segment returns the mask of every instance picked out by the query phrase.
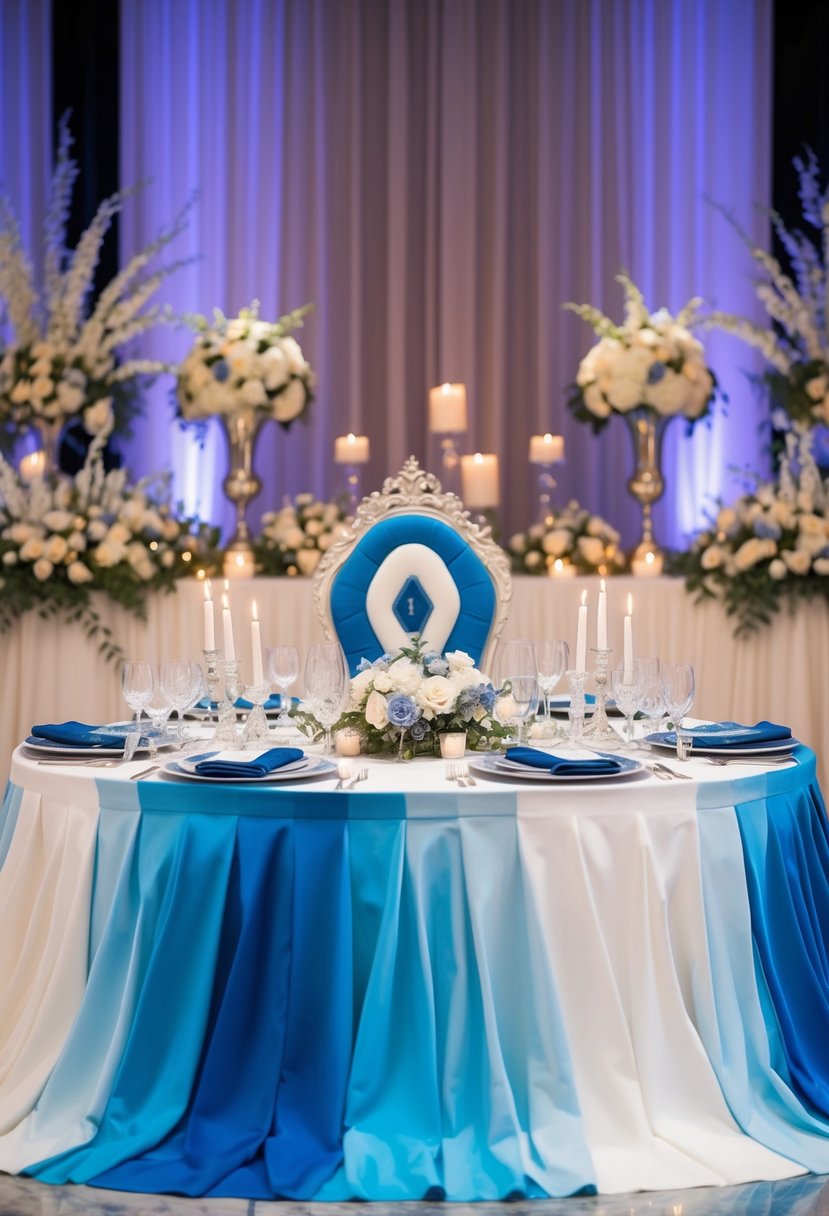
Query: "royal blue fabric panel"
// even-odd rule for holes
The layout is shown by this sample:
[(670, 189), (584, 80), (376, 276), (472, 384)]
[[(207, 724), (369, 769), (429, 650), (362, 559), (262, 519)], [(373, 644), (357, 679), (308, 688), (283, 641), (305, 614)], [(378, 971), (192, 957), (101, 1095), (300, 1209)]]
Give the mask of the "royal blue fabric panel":
[(353, 675), (362, 656), (373, 660), (383, 652), (365, 611), (367, 588), (383, 561), (394, 549), (406, 544), (420, 544), (434, 551), (445, 563), (457, 586), (461, 602), (461, 609), (446, 645), (447, 650), (464, 649), (479, 663), (492, 626), (496, 605), (494, 585), (482, 561), (455, 530), (440, 520), (424, 515), (400, 515), (376, 523), (357, 544), (334, 578), (331, 590), (330, 609), (335, 630), (346, 654)]
[(801, 784), (787, 791), (784, 773), (778, 773), (763, 799), (740, 803), (735, 807), (744, 853), (755, 949), (780, 1031), (780, 1040), (795, 1091), (821, 1115), (829, 1115), (829, 834), (825, 808), (817, 786)]

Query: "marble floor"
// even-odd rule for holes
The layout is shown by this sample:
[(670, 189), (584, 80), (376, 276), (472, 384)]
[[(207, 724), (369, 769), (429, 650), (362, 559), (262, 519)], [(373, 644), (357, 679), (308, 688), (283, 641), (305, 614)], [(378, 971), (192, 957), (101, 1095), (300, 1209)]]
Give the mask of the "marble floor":
[(171, 1196), (152, 1196), (106, 1191), (78, 1186), (50, 1187), (29, 1179), (0, 1175), (0, 1216), (353, 1216), (362, 1208), (371, 1208), (371, 1216), (829, 1216), (829, 1177), (810, 1176), (774, 1183), (761, 1183), (725, 1188), (702, 1188), (690, 1190), (527, 1202), (463, 1204), (445, 1204), (428, 1202), (392, 1204), (272, 1202), (254, 1202), (226, 1199), (187, 1199)]

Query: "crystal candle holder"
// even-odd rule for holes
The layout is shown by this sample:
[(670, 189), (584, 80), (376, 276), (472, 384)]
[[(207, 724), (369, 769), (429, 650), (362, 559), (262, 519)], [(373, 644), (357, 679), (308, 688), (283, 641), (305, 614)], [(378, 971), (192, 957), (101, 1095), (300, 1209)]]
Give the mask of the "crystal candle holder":
[(223, 652), (217, 649), (207, 650), (203, 650), (205, 673), (205, 682), (208, 698), (208, 722), (218, 724), (218, 717), (213, 707), (219, 703), (219, 691), (222, 681), (219, 667)]
[(596, 658), (596, 664), (594, 674), (594, 682), (596, 686), (596, 703), (590, 721), (584, 728), (583, 736), (591, 747), (598, 747), (605, 750), (618, 749), (622, 742), (619, 735), (608, 721), (606, 710), (609, 659), (612, 653), (610, 649), (596, 649), (592, 650)]
[(252, 707), (247, 717), (242, 736), (243, 747), (257, 747), (270, 741), (270, 729), (264, 707), (270, 695), (270, 685), (263, 684), (246, 687), (245, 692), (245, 698), (252, 703)]
[(223, 680), (223, 696), (218, 705), (218, 722), (213, 741), (233, 747), (238, 746), (239, 740), (235, 703), (240, 691), (239, 674), (240, 660), (222, 660), (220, 664)]
[(577, 747), (582, 741), (584, 729), (585, 705), (585, 686), (588, 675), (586, 671), (568, 670), (566, 674), (570, 691), (570, 702), (568, 711), (569, 727), (569, 741)]

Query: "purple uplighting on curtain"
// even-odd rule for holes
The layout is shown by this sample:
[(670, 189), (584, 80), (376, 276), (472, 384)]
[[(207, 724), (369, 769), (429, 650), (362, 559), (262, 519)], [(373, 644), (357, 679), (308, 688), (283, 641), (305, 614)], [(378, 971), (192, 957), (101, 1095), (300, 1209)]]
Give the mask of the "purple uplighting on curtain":
[[(427, 388), (448, 379), (467, 383), (471, 428), (463, 447), (501, 455), (504, 531), (525, 527), (536, 515), (534, 487), (526, 461), (530, 434), (564, 432), (568, 459), (559, 474), (558, 501), (574, 496), (621, 527), (627, 543), (634, 541), (638, 512), (626, 490), (633, 455), (623, 423), (615, 419), (599, 439), (568, 416), (563, 395), (593, 337), (586, 325), (560, 308), (565, 300), (590, 301), (621, 320), (621, 293), (613, 276), (624, 267), (642, 288), (651, 307), (677, 308), (697, 294), (732, 312), (753, 313), (748, 256), (711, 199), (733, 210), (755, 239), (765, 240), (765, 222), (754, 208), (769, 201), (771, 0), (617, 0), (521, 0), (341, 0), (156, 0), (122, 0), (122, 182), (153, 180), (128, 206), (120, 232), (124, 257), (146, 243), (196, 189), (200, 199), (180, 251), (196, 258), (169, 285), (168, 298), (179, 311), (235, 311), (257, 297), (267, 317), (312, 300), (316, 310), (299, 337), (319, 381), (310, 421), (287, 434), (267, 426), (256, 462), (266, 484), (250, 519), (299, 490), (329, 496), (339, 488), (332, 440), (349, 430), (370, 435), (373, 450), (362, 488), (374, 489), (412, 453), (433, 466), (437, 451), (427, 432)], [(680, 422), (670, 427), (665, 452), (666, 496), (655, 512), (660, 540), (676, 544), (699, 523), (714, 497), (736, 495), (729, 464), (764, 465), (757, 427), (767, 413), (743, 372), (758, 365), (733, 339), (710, 336), (709, 359), (731, 401), (727, 413), (686, 441)], [(169, 381), (149, 396), (146, 418), (127, 455), (136, 474), (173, 462), (178, 490), (189, 508), (228, 524), (220, 483), (227, 459), (214, 422), (203, 449), (173, 421)], [(186, 334), (163, 339), (171, 358), (187, 350)]]

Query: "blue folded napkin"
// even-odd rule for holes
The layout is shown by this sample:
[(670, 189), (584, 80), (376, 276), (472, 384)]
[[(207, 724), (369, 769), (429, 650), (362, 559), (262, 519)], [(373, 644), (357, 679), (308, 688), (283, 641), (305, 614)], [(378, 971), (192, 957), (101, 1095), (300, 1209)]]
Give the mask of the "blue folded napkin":
[(65, 746), (116, 749), (123, 750), (125, 743), (125, 734), (108, 733), (104, 728), (76, 721), (69, 721), (62, 723), (37, 725), (32, 727), (31, 736)]
[(228, 759), (215, 758), (202, 760), (193, 765), (193, 771), (201, 776), (220, 777), (225, 778), (264, 777), (275, 771), (290, 765), (295, 765), (306, 758), (302, 749), (292, 748), (274, 748), (253, 757), (249, 760), (239, 761)]
[(624, 766), (617, 760), (606, 756), (598, 756), (594, 759), (570, 759), (530, 747), (511, 747), (506, 750), (505, 755), (507, 759), (514, 763), (543, 770), (558, 776), (573, 776), (601, 774), (612, 774), (620, 772)]
[[(792, 733), (789, 727), (763, 720), (751, 727), (730, 721), (708, 724), (683, 730), (683, 736), (690, 736), (692, 740), (692, 748), (720, 748), (754, 746), (761, 744), (784, 742), (792, 738)], [(666, 732), (665, 738), (667, 743), (676, 744), (676, 732)]]

